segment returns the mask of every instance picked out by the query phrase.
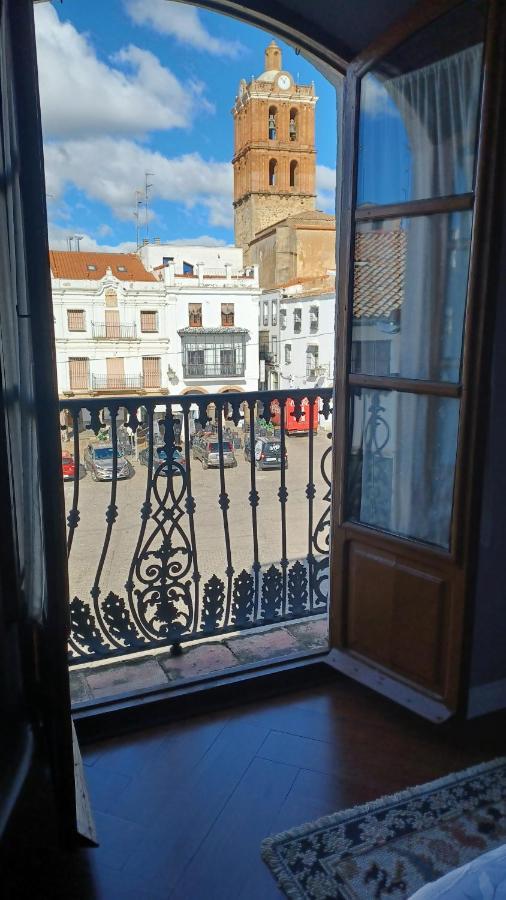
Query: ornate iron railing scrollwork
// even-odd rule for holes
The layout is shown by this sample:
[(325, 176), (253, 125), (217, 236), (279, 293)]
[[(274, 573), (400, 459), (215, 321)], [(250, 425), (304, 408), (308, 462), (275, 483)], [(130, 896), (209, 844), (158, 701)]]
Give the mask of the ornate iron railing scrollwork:
[[(332, 390), (315, 388), (303, 391), (294, 390), (229, 394), (69, 399), (59, 403), (71, 418), (73, 430), (72, 444), (77, 475), (82, 458), (82, 437), (102, 434), (107, 421), (112, 455), (109, 499), (105, 512), (105, 528), (88, 597), (74, 596), (70, 604), (71, 630), (69, 656), (71, 665), (164, 647), (179, 653), (184, 642), (321, 614), (327, 609), (330, 512), (330, 443), (320, 461), (321, 482), (316, 480), (316, 432), (331, 416)], [(218, 492), (217, 500), (223, 529), (224, 564), (219, 570), (202, 573), (196, 520), (206, 512), (199, 505), (192, 476), (192, 442), (195, 428), (212, 429), (219, 453)], [(110, 569), (113, 538), (121, 510), (122, 491), (117, 492), (120, 472), (119, 437), (127, 434), (143, 455), (144, 466), (134, 467), (136, 479), (145, 471), (146, 481), (132, 556), (126, 566), (124, 590), (109, 590), (106, 574)], [(254, 451), (260, 419), (269, 434), (278, 429), (281, 461), (277, 491), (280, 513), (281, 555), (278, 561), (262, 563), (259, 547), (259, 518), (263, 511)], [(308, 506), (307, 550), (304, 556), (290, 557), (287, 522), (290, 503), (285, 463), (288, 415), (298, 422), (308, 415), (309, 426), (306, 495)], [(244, 547), (235, 566), (230, 527), (233, 521), (223, 449), (233, 426), (243, 426), (242, 437), (250, 437), (250, 450), (246, 495), (251, 511), (251, 563), (244, 566)], [(68, 550), (71, 561), (79, 551), (79, 528), (83, 515), (78, 476), (69, 492)]]

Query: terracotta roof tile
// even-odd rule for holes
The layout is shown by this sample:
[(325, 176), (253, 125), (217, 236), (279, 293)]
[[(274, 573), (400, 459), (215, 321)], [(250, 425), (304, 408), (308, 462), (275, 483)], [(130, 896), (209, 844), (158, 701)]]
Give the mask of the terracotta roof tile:
[(358, 232), (356, 236), (354, 272), (354, 301), (353, 314), (355, 318), (367, 317), (374, 318), (390, 316), (394, 311), (399, 310), (403, 302), (406, 256), (406, 232), (400, 229), (375, 231)]
[[(136, 254), (66, 251), (57, 251), (51, 250), (49, 254), (50, 258), (50, 266), (53, 277), (72, 280), (100, 280), (105, 276), (107, 267), (111, 267), (112, 274), (119, 280), (128, 281), (145, 281), (150, 282), (157, 281), (156, 277), (145, 269), (141, 261)], [(90, 270), (89, 266), (97, 267)], [(122, 271), (123, 266), (127, 271)]]

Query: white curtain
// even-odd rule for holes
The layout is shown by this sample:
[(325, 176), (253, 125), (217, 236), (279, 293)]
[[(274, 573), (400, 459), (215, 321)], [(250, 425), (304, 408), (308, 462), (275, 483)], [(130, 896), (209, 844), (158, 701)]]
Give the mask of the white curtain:
[[(468, 255), (471, 230), (471, 212), (453, 214), (412, 217), (400, 223), (407, 233), (407, 244), (401, 317), (399, 373), (403, 378), (459, 381), (462, 332), (467, 283)], [(428, 66), (384, 82), (384, 87), (400, 112), (406, 131), (411, 154), (410, 197), (418, 199), (462, 193), (472, 190), (481, 82), (482, 45), (477, 45)], [(449, 540), (459, 408), (458, 401), (400, 394), (392, 396), (388, 405), (391, 409), (391, 451), (393, 462), (392, 504), (389, 512), (391, 530), (445, 546)], [(371, 464), (364, 451), (364, 483)]]
[(1, 462), (9, 469), (19, 565), (18, 576), (23, 604), (23, 617), (41, 622), (45, 604), (46, 594), (42, 544), (43, 540), (37, 434), (35, 417), (32, 366), (32, 344), (26, 281), (25, 258), (26, 252), (19, 186), (19, 159), (17, 149), (17, 128), (15, 103), (12, 91), (8, 13), (9, 9), (4, 5), (0, 22), (0, 231), (2, 238), (0, 245), (0, 361), (6, 434), (9, 447), (9, 458)]

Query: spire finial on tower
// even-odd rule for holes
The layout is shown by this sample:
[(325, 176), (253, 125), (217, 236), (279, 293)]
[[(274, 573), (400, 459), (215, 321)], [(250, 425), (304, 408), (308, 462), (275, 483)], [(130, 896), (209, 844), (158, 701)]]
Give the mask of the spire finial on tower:
[(282, 68), (282, 56), (281, 49), (273, 39), (265, 51), (265, 71), (280, 71)]

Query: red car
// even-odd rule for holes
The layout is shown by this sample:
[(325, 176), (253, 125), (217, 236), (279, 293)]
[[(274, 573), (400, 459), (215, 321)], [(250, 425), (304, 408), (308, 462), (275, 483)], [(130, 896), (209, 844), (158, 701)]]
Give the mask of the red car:
[(70, 480), (74, 479), (75, 475), (75, 466), (74, 459), (71, 453), (67, 451), (62, 451), (62, 471), (64, 480)]

